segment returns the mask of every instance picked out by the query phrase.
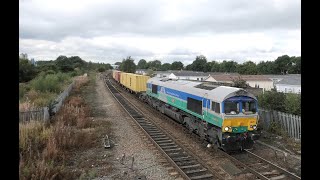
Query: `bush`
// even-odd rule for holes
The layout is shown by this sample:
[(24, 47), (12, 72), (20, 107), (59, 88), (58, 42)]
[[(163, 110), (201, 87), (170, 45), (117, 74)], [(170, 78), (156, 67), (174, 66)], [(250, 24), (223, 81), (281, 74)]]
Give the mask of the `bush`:
[(298, 115), (300, 116), (301, 114), (301, 95), (299, 94), (292, 94), (290, 93), (286, 95), (285, 104), (285, 108), (287, 113)]
[(258, 96), (258, 102), (260, 107), (267, 109), (274, 110), (278, 111), (285, 112), (285, 103), (284, 105), (285, 98), (286, 98), (284, 93), (280, 92), (276, 92), (275, 90), (270, 90), (272, 91), (265, 91), (265, 93)]
[(19, 86), (19, 100), (21, 100), (30, 89), (30, 88), (27, 84), (23, 83), (20, 83)]
[(99, 67), (98, 70), (98, 72), (104, 72), (105, 70), (105, 68), (101, 67)]
[(279, 111), (291, 114), (299, 115), (300, 117), (301, 113), (301, 96), (300, 94), (296, 94), (288, 93), (286, 94), (281, 92), (277, 92), (274, 90), (270, 91), (267, 91), (263, 94), (258, 95), (258, 102), (260, 107), (266, 109)]
[(50, 74), (44, 75), (41, 73), (42, 74), (30, 82), (32, 88), (37, 91), (44, 92), (55, 92), (57, 93), (61, 91), (64, 82), (70, 79), (70, 75), (64, 73)]

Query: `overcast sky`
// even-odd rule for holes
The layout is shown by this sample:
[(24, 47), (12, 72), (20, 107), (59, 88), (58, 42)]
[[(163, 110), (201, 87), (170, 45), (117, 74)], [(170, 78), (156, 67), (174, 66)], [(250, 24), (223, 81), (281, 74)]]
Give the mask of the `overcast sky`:
[(59, 55), (78, 56), (87, 61), (110, 63), (112, 64), (129, 56), (135, 59), (136, 64), (142, 57), (148, 61), (158, 59), (163, 63), (177, 61), (181, 61), (186, 65), (192, 62), (196, 56), (201, 54), (206, 56), (208, 61), (215, 60), (231, 59), (241, 63), (247, 60), (258, 62), (262, 60), (274, 60), (279, 56), (286, 54), (290, 56), (301, 56), (301, 2), (297, 0), (231, 0), (225, 1), (217, 0), (79, 0), (19, 0), (19, 53), (28, 53), (28, 57), (37, 60), (55, 60)]

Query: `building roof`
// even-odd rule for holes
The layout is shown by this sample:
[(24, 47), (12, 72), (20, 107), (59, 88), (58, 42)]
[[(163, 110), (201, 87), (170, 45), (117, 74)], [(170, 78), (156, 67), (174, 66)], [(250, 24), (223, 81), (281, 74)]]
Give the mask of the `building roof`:
[[(268, 76), (262, 75), (241, 75), (240, 77), (244, 80), (247, 81), (270, 81), (272, 80), (267, 77)], [(237, 78), (240, 76), (235, 75), (227, 75), (229, 74), (217, 75), (211, 74), (210, 76), (214, 78), (215, 80), (220, 81), (232, 81), (232, 80)]]
[(294, 76), (290, 75), (292, 76), (284, 76), (283, 79), (276, 83), (274, 84), (279, 84), (294, 85), (301, 85), (301, 75), (292, 75)]
[(177, 70), (170, 70), (166, 71), (155, 71), (156, 74), (169, 74), (173, 73), (176, 76), (204, 76), (206, 77), (210, 75), (234, 75), (236, 76), (240, 74), (236, 73), (232, 73), (216, 72), (205, 72), (207, 73), (203, 72), (195, 71)]
[(147, 71), (147, 69), (136, 69), (136, 71)]

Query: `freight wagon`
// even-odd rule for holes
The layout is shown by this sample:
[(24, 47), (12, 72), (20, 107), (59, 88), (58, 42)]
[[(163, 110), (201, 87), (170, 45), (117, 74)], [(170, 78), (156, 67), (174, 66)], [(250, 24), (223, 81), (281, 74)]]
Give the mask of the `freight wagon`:
[(147, 76), (141, 75), (136, 74), (128, 73), (121, 72), (120, 75), (120, 84), (122, 85), (131, 92), (138, 93), (145, 92), (147, 87), (146, 84), (147, 84), (147, 80), (151, 77)]

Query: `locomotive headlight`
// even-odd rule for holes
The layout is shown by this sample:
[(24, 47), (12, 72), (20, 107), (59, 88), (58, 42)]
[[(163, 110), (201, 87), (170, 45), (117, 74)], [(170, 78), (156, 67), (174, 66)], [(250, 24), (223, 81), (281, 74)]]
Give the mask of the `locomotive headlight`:
[(224, 130), (227, 131), (229, 130), (229, 127), (225, 127)]
[(252, 128), (255, 130), (257, 129), (257, 126), (255, 125), (254, 124)]

